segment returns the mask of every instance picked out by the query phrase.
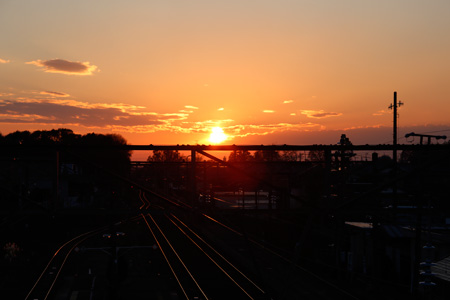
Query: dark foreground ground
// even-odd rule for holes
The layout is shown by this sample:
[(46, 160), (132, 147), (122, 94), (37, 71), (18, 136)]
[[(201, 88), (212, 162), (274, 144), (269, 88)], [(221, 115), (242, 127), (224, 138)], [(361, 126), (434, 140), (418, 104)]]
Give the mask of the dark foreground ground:
[[(384, 284), (377, 282), (370, 283), (364, 278), (349, 278), (349, 275), (326, 267), (326, 262), (322, 264), (306, 260), (297, 262), (302, 268), (294, 267), (291, 263), (272, 255), (268, 255), (259, 249), (245, 245), (245, 240), (241, 245), (228, 235), (212, 225), (202, 224), (202, 233), (228, 254), (237, 263), (243, 268), (255, 273), (266, 286), (272, 298), (277, 299), (437, 299), (444, 299), (449, 293), (440, 286), (433, 295), (417, 294), (413, 295), (403, 286)], [(155, 299), (179, 299), (176, 295), (175, 283), (166, 269), (165, 263), (160, 255), (150, 248), (144, 248), (124, 252), (119, 263), (125, 266), (118, 277), (111, 278), (111, 257), (104, 251), (80, 251), (71, 256), (63, 275), (64, 280), (57, 287), (54, 299), (90, 299), (93, 294), (89, 292), (95, 283), (96, 299), (143, 299), (149, 297)], [(13, 241), (20, 249), (15, 257), (2, 257), (0, 264), (0, 299), (24, 299), (55, 251), (66, 241), (79, 234), (106, 223), (111, 223), (127, 216), (99, 214), (45, 214), (5, 217), (1, 231), (1, 246)], [(273, 240), (285, 256), (295, 260), (295, 250), (288, 241), (282, 240), (287, 236), (281, 233), (277, 235), (273, 233), (265, 237)], [(128, 232), (129, 238), (126, 242), (131, 245), (142, 244), (142, 239), (148, 239), (148, 233), (129, 227)], [(249, 221), (241, 220), (240, 225), (245, 227), (250, 236), (264, 224), (256, 224), (255, 220)], [(102, 246), (100, 241), (93, 241), (91, 247)], [(146, 245), (150, 246), (154, 243), (150, 241)], [(314, 276), (320, 276), (318, 281)]]

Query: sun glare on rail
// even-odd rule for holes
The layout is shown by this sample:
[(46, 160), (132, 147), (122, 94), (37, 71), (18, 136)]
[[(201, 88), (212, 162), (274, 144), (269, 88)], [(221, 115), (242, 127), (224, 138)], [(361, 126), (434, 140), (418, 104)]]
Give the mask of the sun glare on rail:
[(209, 138), (209, 141), (214, 144), (218, 144), (226, 140), (227, 139), (227, 135), (224, 132), (222, 128), (218, 127), (214, 127), (210, 130), (212, 131)]

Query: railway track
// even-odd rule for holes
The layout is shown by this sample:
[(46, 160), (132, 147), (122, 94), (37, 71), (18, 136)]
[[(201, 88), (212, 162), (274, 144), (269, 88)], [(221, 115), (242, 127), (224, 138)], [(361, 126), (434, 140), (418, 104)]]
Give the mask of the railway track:
[(227, 249), (227, 253), (238, 253), (239, 261), (244, 265), (258, 273), (260, 281), (263, 282), (266, 288), (274, 299), (321, 299), (325, 300), (338, 299), (345, 299), (356, 300), (360, 298), (337, 285), (318, 273), (307, 269), (298, 264), (295, 260), (292, 253), (287, 252), (272, 245), (267, 244), (254, 238), (246, 232), (242, 225), (238, 226), (232, 223), (216, 219), (207, 214), (203, 214), (204, 220), (203, 227), (208, 228), (210, 233), (213, 232), (216, 239), (221, 241), (220, 245), (222, 249)]
[(229, 261), (218, 251), (176, 216), (172, 214), (166, 215), (159, 214), (154, 216), (148, 214), (143, 216), (149, 229), (159, 246), (178, 283), (181, 299), (268, 299), (265, 291)]
[[(227, 259), (204, 238), (172, 212), (164, 212), (164, 208), (160, 206), (153, 206), (164, 213), (154, 214), (148, 213), (141, 215), (160, 250), (178, 285), (178, 296), (183, 299), (269, 299), (264, 290)], [(142, 207), (151, 207), (150, 203), (142, 192), (141, 195)]]
[[(65, 267), (73, 272), (89, 268), (89, 275), (77, 275), (79, 280), (84, 278), (88, 283), (83, 294), (77, 290), (77, 285), (72, 283), (67, 298), (72, 300), (95, 299), (205, 299), (359, 299), (320, 277), (298, 266), (288, 257), (247, 236), (231, 224), (226, 224), (206, 214), (193, 214), (190, 208), (183, 211), (176, 203), (177, 209), (172, 210), (148, 200), (144, 192), (139, 192), (140, 213), (116, 223), (112, 226), (104, 226), (80, 235), (66, 242), (55, 253), (27, 295), (25, 299), (57, 299), (58, 282)], [(71, 265), (82, 264), (81, 268), (67, 267), (75, 249), (87, 248)], [(112, 237), (106, 245), (104, 237), (108, 228)], [(126, 238), (116, 237), (114, 230), (125, 232)], [(128, 271), (120, 273), (120, 260)], [(215, 236), (211, 238), (211, 231)], [(97, 259), (103, 255), (104, 259)]]
[(42, 300), (52, 299), (52, 293), (54, 290), (55, 285), (60, 276), (65, 265), (73, 251), (88, 239), (99, 234), (108, 227), (104, 226), (91, 231), (79, 235), (64, 243), (54, 254), (30, 290), (24, 300), (44, 299)]
[[(197, 226), (202, 226), (211, 230), (195, 230), (174, 213), (168, 212), (155, 215), (150, 214), (143, 214), (147, 225), (163, 251), (167, 250), (165, 256), (177, 278), (179, 289), (187, 299), (316, 299), (359, 299), (358, 297), (316, 273), (306, 269), (296, 263), (294, 258), (287, 253), (270, 245), (265, 244), (249, 236), (234, 224), (227, 224), (203, 213), (192, 223), (201, 222)], [(208, 234), (204, 235), (207, 231), (214, 233), (213, 242), (208, 242)], [(236, 263), (232, 264), (225, 256), (231, 257)], [(252, 280), (244, 274), (252, 274)], [(143, 194), (143, 201), (149, 203)], [(157, 207), (163, 211), (163, 207)]]

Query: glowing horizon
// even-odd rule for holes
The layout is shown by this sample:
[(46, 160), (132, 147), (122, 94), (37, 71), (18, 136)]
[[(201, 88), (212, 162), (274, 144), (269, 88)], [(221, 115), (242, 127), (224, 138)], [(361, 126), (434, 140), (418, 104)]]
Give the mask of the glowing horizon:
[(352, 1), (344, 3), (329, 0), (311, 1), (288, 1), (248, 3), (235, 0), (219, 3), (202, 0), (186, 3), (171, 4), (163, 1), (115, 3), (103, 0), (92, 3), (85, 0), (67, 4), (44, 0), (23, 5), (22, 1), (5, 0), (0, 11), (0, 20), (3, 45), (0, 59), (0, 132), (4, 135), (17, 130), (46, 130), (67, 127), (79, 133), (120, 133), (130, 144), (190, 144), (210, 142), (210, 129), (218, 123), (227, 135), (226, 143), (287, 144), (330, 143), (343, 132), (356, 132), (361, 143), (376, 143), (390, 140), (389, 129), (392, 125), (392, 111), (388, 110), (394, 90), (405, 104), (399, 111), (399, 130), (424, 132), (449, 130), (450, 90), (447, 80), (449, 67), (450, 40), (445, 28), (450, 28), (450, 1), (438, 1), (432, 5), (404, 0), (368, 2)]

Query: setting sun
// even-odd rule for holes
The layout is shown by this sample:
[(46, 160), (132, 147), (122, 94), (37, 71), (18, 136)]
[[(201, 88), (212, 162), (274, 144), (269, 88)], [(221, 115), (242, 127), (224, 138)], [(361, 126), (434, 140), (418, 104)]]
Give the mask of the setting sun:
[(218, 127), (214, 127), (213, 129), (212, 127), (212, 131), (210, 135), (209, 140), (212, 143), (217, 144), (222, 142), (226, 140), (227, 139), (227, 135), (224, 133), (222, 128)]

